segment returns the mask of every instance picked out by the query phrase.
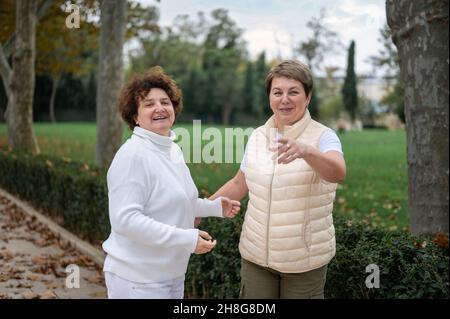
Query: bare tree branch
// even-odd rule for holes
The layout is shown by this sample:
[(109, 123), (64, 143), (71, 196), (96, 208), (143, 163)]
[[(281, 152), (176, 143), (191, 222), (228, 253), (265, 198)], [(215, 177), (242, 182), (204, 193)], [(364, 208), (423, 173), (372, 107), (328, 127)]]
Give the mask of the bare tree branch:
[(9, 95), (9, 83), (11, 75), (12, 70), (7, 60), (3, 50), (3, 48), (0, 44), (0, 73), (6, 94)]
[[(54, 0), (43, 0), (39, 3), (36, 16), (37, 18), (37, 22), (43, 17), (51, 5), (53, 4)], [(11, 36), (5, 43), (3, 46), (4, 54), (4, 55), (8, 59), (14, 50), (15, 42), (16, 37), (14, 32)]]

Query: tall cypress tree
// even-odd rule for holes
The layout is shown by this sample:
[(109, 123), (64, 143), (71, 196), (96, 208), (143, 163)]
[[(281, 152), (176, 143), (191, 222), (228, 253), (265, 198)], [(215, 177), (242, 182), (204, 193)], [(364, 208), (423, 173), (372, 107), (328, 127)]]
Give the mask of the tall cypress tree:
[(265, 79), (269, 70), (269, 68), (266, 63), (266, 59), (265, 50), (259, 54), (257, 59), (255, 63), (255, 83), (257, 92), (255, 98), (256, 96), (256, 102), (258, 110), (257, 115), (260, 122), (266, 116), (271, 116), (272, 112), (269, 105), (269, 101), (267, 95), (265, 87)]
[(314, 91), (313, 89), (311, 100), (309, 104), (308, 109), (312, 118), (317, 119), (318, 119), (319, 113), (319, 99), (317, 95), (317, 94), (314, 93)]
[(344, 83), (342, 90), (342, 97), (344, 106), (351, 116), (352, 120), (355, 120), (358, 104), (357, 85), (357, 81), (356, 77), (354, 64), (355, 48), (355, 43), (352, 39), (348, 52), (348, 58), (347, 71)]
[(248, 61), (245, 76), (243, 90), (242, 95), (244, 103), (243, 108), (246, 114), (258, 115), (257, 93), (255, 82), (255, 78), (254, 69), (252, 61)]

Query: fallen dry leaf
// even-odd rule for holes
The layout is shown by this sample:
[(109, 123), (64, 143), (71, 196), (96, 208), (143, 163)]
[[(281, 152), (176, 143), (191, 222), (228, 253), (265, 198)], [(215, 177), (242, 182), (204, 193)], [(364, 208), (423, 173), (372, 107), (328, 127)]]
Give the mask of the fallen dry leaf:
[(49, 275), (53, 274), (53, 272), (51, 268), (44, 265), (39, 266), (35, 267), (32, 270), (33, 272), (42, 274)]
[(33, 285), (29, 283), (19, 282), (16, 286), (16, 288), (31, 288), (32, 286)]
[(10, 278), (10, 276), (9, 275), (4, 273), (0, 273), (0, 282), (4, 282), (9, 280)]
[(62, 259), (60, 262), (61, 267), (66, 268), (68, 265), (73, 264), (77, 264), (79, 263), (79, 259), (76, 257), (70, 257), (68, 258)]
[(46, 160), (46, 165), (50, 168), (54, 167), (53, 166), (53, 165), (52, 161), (48, 160)]
[(40, 294), (39, 293), (39, 297), (42, 299), (56, 299), (56, 295), (50, 290), (48, 290), (44, 292)]
[(1, 251), (0, 252), (0, 259), (3, 259), (4, 261), (8, 261), (14, 257), (13, 253), (8, 250), (3, 250)]
[(45, 278), (42, 278), (40, 281), (48, 286), (52, 283), (53, 283), (53, 280)]
[(32, 262), (35, 264), (44, 265), (48, 263), (47, 259), (45, 257), (38, 255), (32, 257)]
[(99, 284), (103, 283), (103, 276), (99, 275), (95, 275), (93, 276), (85, 277), (86, 280), (90, 283), (95, 284)]
[(14, 279), (19, 280), (23, 279), (23, 276), (20, 274), (12, 274), (10, 277), (10, 279)]
[(26, 292), (21, 294), (24, 299), (39, 299), (40, 295), (34, 292), (30, 291), (31, 292)]
[(80, 166), (80, 171), (83, 172), (85, 172), (89, 170), (90, 168), (88, 164), (84, 163)]
[(14, 267), (9, 270), (11, 274), (13, 274), (22, 273), (26, 271), (27, 270), (21, 267)]
[(446, 235), (442, 233), (438, 233), (433, 241), (433, 243), (434, 243), (439, 246), (446, 249), (449, 247), (449, 239)]
[(65, 288), (65, 284), (63, 284), (55, 282), (49, 282), (47, 283), (46, 284), (47, 288), (51, 289), (64, 288)]
[(421, 249), (426, 248), (427, 244), (427, 241), (424, 241), (420, 243), (419, 242), (415, 242), (415, 245), (416, 247)]
[(63, 250), (71, 247), (71, 246), (70, 242), (69, 242), (65, 240), (59, 239), (57, 243), (62, 250), (63, 248)]
[(91, 294), (90, 296), (94, 298), (106, 298), (106, 291), (99, 291), (101, 292), (96, 292)]
[(31, 273), (33, 274), (28, 274), (27, 277), (27, 279), (32, 281), (36, 281), (41, 277), (37, 274)]
[(82, 263), (83, 264), (89, 267), (94, 266), (95, 264), (94, 262), (87, 257), (83, 255), (81, 255), (80, 254), (79, 259)]

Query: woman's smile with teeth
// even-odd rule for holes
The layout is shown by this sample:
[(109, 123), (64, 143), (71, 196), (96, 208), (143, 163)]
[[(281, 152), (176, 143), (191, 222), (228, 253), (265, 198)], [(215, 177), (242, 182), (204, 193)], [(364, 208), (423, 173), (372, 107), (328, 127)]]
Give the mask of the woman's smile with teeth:
[(284, 108), (278, 109), (283, 113), (288, 113), (292, 111), (293, 110), (295, 109), (292, 107), (287, 107), (289, 108)]

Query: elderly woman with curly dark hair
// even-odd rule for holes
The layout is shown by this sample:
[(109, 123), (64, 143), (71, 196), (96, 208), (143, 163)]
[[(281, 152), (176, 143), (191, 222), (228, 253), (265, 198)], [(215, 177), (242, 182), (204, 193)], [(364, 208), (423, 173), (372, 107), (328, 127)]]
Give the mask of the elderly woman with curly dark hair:
[(182, 299), (184, 294), (184, 278), (191, 253), (203, 254), (211, 251), (217, 243), (207, 232), (194, 228), (194, 218), (212, 216), (223, 217), (234, 217), (240, 208), (240, 203), (224, 197), (212, 201), (198, 198), (198, 192), (183, 158), (182, 150), (174, 142), (175, 134), (171, 129), (175, 118), (182, 110), (182, 95), (174, 80), (164, 73), (160, 67), (154, 67), (148, 74), (136, 78), (122, 91), (120, 99), (120, 109), (122, 117), (133, 131), (131, 138), (126, 141), (117, 152), (108, 171), (107, 178), (111, 232), (109, 238), (102, 244), (107, 256), (103, 267), (109, 298), (153, 298)]

